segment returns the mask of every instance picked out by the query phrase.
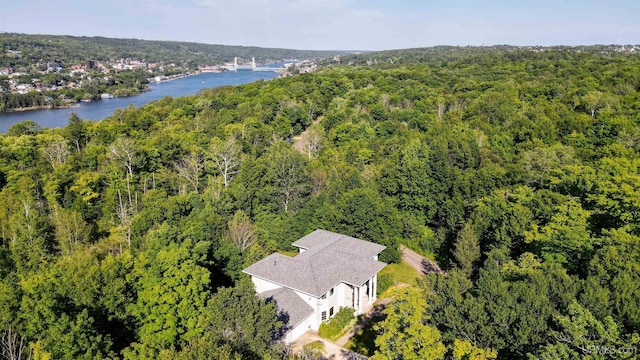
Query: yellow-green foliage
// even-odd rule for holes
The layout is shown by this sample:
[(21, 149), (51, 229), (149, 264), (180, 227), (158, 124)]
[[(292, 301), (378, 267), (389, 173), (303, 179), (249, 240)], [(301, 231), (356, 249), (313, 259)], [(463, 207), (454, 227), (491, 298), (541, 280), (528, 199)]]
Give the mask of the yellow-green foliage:
[(345, 328), (355, 319), (354, 314), (355, 310), (351, 308), (340, 308), (340, 309), (335, 315), (335, 316), (328, 321), (321, 324), (318, 332), (319, 336), (332, 340), (336, 339), (343, 334)]
[(497, 359), (497, 351), (490, 349), (484, 349), (475, 347), (470, 341), (464, 340), (454, 339), (453, 350), (453, 356), (454, 360), (482, 360)]
[(440, 331), (434, 326), (428, 325), (428, 305), (423, 292), (416, 288), (406, 288), (399, 291), (394, 301), (385, 308), (386, 319), (374, 326), (374, 330), (380, 331), (380, 335), (375, 340), (378, 349), (372, 359), (379, 360), (391, 360), (400, 358), (407, 360), (432, 359), (443, 359), (447, 349), (441, 340)]

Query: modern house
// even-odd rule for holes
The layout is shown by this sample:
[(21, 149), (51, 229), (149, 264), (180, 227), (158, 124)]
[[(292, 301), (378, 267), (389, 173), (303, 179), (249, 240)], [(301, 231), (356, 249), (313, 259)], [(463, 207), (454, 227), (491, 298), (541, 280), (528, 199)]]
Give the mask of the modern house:
[(325, 230), (316, 230), (293, 243), (299, 250), (299, 254), (293, 257), (275, 253), (246, 268), (243, 272), (250, 275), (257, 291), (260, 295), (275, 302), (281, 319), (285, 324), (284, 342), (291, 343), (308, 330), (318, 330), (321, 323), (329, 319), (342, 307), (355, 308), (356, 315), (367, 311), (376, 299), (377, 274), (386, 264), (378, 260), (378, 255), (386, 247), (381, 245)]

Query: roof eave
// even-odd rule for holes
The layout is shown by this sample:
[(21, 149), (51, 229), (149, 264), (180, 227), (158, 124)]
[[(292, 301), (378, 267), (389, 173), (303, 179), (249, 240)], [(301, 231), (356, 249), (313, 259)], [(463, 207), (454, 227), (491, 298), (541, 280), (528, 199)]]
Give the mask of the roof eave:
[(275, 284), (281, 287), (295, 291), (311, 296), (315, 298), (320, 298), (324, 293), (317, 295), (315, 295), (306, 291), (305, 291), (291, 287), (292, 286), (282, 284), (278, 282), (271, 280), (259, 275), (249, 273), (244, 270), (241, 271), (251, 276), (254, 276), (265, 281)]

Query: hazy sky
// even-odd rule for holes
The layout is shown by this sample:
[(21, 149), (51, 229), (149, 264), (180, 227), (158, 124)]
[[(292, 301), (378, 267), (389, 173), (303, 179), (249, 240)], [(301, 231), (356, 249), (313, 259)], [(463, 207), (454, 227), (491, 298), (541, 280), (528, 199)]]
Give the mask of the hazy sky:
[(190, 41), (215, 44), (311, 49), (374, 50), (442, 45), (489, 45), (500, 44), (525, 45), (636, 44), (640, 43), (640, 0), (499, 0), (495, 1), (463, 0), (172, 0), (0, 0), (0, 31), (9, 32), (117, 37), (162, 40)]

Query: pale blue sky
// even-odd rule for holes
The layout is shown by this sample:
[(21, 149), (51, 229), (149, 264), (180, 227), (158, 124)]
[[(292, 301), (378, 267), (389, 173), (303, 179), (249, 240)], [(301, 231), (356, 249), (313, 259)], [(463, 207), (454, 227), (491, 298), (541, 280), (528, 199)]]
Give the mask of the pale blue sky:
[(497, 44), (532, 45), (640, 44), (640, 0), (540, 0), (536, 1), (420, 0), (144, 0), (2, 0), (0, 4), (0, 31), (10, 32), (118, 37), (164, 40), (190, 41), (217, 44), (308, 49), (348, 49), (375, 50), (442, 45), (493, 45)]

